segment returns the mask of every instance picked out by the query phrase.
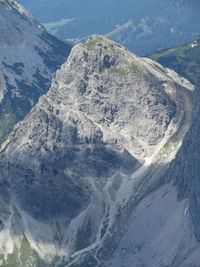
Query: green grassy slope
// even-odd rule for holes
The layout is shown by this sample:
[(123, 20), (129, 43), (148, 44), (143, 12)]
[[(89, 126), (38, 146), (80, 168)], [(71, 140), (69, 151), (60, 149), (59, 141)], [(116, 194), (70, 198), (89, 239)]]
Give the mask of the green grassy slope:
[(149, 57), (165, 66), (174, 70), (178, 73), (184, 77), (185, 77), (193, 83), (196, 83), (200, 75), (200, 37), (198, 38), (192, 42), (183, 45), (178, 47), (173, 48), (168, 50), (164, 50), (149, 56)]

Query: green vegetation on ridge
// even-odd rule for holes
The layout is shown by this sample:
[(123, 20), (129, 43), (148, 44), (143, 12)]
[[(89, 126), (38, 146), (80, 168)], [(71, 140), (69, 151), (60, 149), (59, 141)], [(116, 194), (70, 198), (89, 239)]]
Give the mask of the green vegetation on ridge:
[(158, 62), (164, 66), (174, 70), (179, 74), (184, 77), (191, 81), (192, 83), (196, 83), (199, 78), (200, 70), (200, 37), (195, 40), (194, 41), (168, 50), (164, 50), (149, 56), (149, 57)]
[(59, 27), (63, 26), (72, 21), (74, 20), (72, 19), (67, 18), (63, 18), (58, 21), (55, 21), (47, 23), (44, 23), (44, 25), (48, 31), (49, 31), (54, 34), (56, 33), (59, 28)]

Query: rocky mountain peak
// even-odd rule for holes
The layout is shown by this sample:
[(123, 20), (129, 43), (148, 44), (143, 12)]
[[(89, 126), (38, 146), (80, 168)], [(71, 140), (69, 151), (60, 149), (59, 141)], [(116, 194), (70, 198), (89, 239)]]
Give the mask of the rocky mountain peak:
[(71, 46), (47, 33), (43, 26), (40, 24), (16, 1), (7, 0), (5, 1), (0, 1), (0, 33), (1, 37), (0, 42), (0, 122), (0, 140), (9, 132), (13, 125), (24, 117), (33, 105), (37, 102), (39, 97), (49, 89), (51, 80), (54, 76), (55, 72), (66, 59), (70, 51)]
[[(193, 87), (188, 81), (180, 77), (174, 72), (165, 68), (149, 59), (138, 57), (119, 45), (100, 36), (94, 36), (87, 43), (74, 46), (67, 60), (57, 72), (50, 89), (47, 94), (41, 97), (38, 103), (23, 121), (17, 124), (12, 132), (0, 147), (0, 182), (3, 196), (0, 200), (5, 208), (1, 210), (2, 224), (1, 241), (6, 233), (6, 240), (11, 240), (9, 245), (0, 246), (0, 254), (7, 255), (13, 253), (12, 248), (20, 244), (24, 236), (28, 243), (49, 266), (58, 264), (62, 262), (72, 264), (76, 262), (75, 266), (87, 266), (88, 260), (96, 267), (98, 262), (106, 262), (105, 266), (110, 266), (106, 260), (113, 253), (122, 237), (133, 209), (142, 198), (161, 184), (163, 176), (171, 161), (175, 156), (191, 123), (191, 103)], [(113, 250), (107, 249), (111, 242)], [(5, 209), (11, 211), (6, 214)]]
[(2, 48), (5, 48), (5, 46), (18, 46), (22, 44), (24, 42), (28, 42), (27, 38), (26, 40), (28, 34), (27, 30), (30, 29), (34, 30), (34, 32), (37, 31), (38, 35), (43, 27), (18, 3), (19, 2), (7, 0), (5, 1), (0, 1), (0, 25), (1, 25), (0, 29), (1, 39), (0, 44)]
[(9, 11), (15, 10), (15, 12), (21, 14), (21, 16), (25, 19), (29, 20), (29, 24), (31, 22), (38, 26), (40, 28), (42, 27), (32, 15), (17, 1), (13, 0), (0, 0), (1, 7), (2, 6), (4, 7)]
[[(101, 36), (95, 35), (84, 44), (79, 44), (74, 46), (67, 61), (57, 73), (55, 80), (47, 97), (57, 103), (61, 103), (63, 107), (81, 112), (85, 114), (92, 120), (104, 127), (108, 127), (120, 135), (125, 139), (129, 139), (127, 149), (132, 152), (135, 156), (143, 158), (146, 156), (150, 156), (154, 148), (164, 136), (167, 129), (176, 112), (178, 112), (180, 105), (177, 95), (177, 88), (185, 87), (187, 91), (193, 90), (193, 86), (186, 80), (180, 77), (174, 72), (164, 68), (160, 65), (148, 59), (138, 57), (120, 45)], [(144, 123), (146, 128), (144, 130)]]
[[(74, 46), (68, 59), (57, 73), (49, 92), (41, 98), (36, 106), (25, 120), (17, 126), (14, 132), (2, 146), (4, 152), (8, 152), (10, 160), (21, 162), (34, 153), (35, 161), (29, 160), (33, 163), (33, 168), (37, 169), (43, 157), (48, 159), (50, 151), (58, 150), (57, 154), (62, 155), (64, 147), (83, 144), (92, 142), (93, 145), (100, 143), (121, 152), (126, 151), (141, 163), (153, 155), (162, 140), (166, 140), (175, 133), (179, 124), (185, 115), (183, 111), (184, 96), (186, 94), (190, 95), (193, 87), (188, 81), (180, 77), (175, 73), (148, 59), (138, 57), (119, 45), (103, 37), (94, 35), (88, 42)], [(37, 151), (45, 147), (46, 153), (42, 152), (37, 160)], [(186, 105), (191, 108), (190, 99)], [(21, 143), (20, 149), (15, 145)], [(57, 156), (53, 155), (52, 163)], [(31, 124), (27, 130), (27, 124)]]

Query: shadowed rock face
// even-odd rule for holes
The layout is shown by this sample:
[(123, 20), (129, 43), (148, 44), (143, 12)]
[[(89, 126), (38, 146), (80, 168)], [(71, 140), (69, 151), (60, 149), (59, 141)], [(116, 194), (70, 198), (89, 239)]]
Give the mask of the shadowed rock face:
[(56, 71), (66, 59), (70, 52), (71, 46), (49, 34), (22, 6), (15, 1), (9, 1), (0, 1), (0, 33), (1, 37), (0, 44), (0, 124), (0, 141), (9, 132), (16, 122), (24, 118), (42, 94), (46, 93), (49, 88)]
[[(184, 105), (190, 100), (190, 92), (193, 88), (191, 84), (178, 76), (173, 72), (148, 59), (138, 57), (108, 39), (99, 36), (95, 36), (85, 44), (79, 44), (74, 47), (68, 59), (57, 73), (49, 92), (40, 98), (38, 103), (24, 120), (16, 125), (13, 131), (1, 146), (0, 152), (1, 158), (1, 182), (5, 188), (5, 192), (11, 215), (5, 215), (1, 227), (5, 224), (16, 231), (21, 224), (20, 233), (25, 235), (31, 245), (41, 257), (52, 263), (55, 256), (63, 257), (64, 262), (70, 261), (69, 255), (84, 249), (89, 251), (110, 238), (113, 243), (117, 243), (125, 228), (131, 207), (129, 202), (136, 197), (137, 201), (158, 183), (157, 179), (148, 187), (145, 179), (150, 175), (150, 182), (153, 178), (153, 169), (162, 172), (162, 164), (170, 161), (171, 153), (165, 157), (161, 151), (166, 143), (170, 149), (170, 141), (174, 135), (183, 137), (178, 131), (184, 125), (185, 113)], [(172, 150), (176, 150), (173, 143)], [(39, 229), (48, 229), (43, 232)]]
[(194, 225), (195, 234), (199, 242), (200, 240), (200, 205), (199, 201), (200, 185), (200, 167), (199, 163), (200, 159), (200, 141), (199, 130), (200, 124), (199, 120), (200, 108), (200, 90), (198, 83), (194, 94), (193, 117), (192, 123), (190, 129), (187, 134), (182, 146), (176, 158), (172, 163), (170, 169), (169, 176), (176, 185), (178, 189), (178, 195), (180, 200), (185, 198), (189, 199), (189, 208), (192, 220)]

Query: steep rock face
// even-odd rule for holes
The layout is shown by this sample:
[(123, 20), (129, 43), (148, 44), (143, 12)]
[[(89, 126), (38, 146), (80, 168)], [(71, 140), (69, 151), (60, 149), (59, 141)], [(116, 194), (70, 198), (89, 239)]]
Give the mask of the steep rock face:
[[(94, 38), (84, 45), (75, 46), (68, 62), (62, 66), (61, 72), (56, 76), (60, 83), (55, 82), (55, 86), (48, 95), (59, 103), (59, 98), (65, 96), (63, 103), (73, 109), (79, 110), (85, 113), (96, 122), (106, 127), (109, 127), (127, 138), (131, 147), (134, 147), (134, 153), (143, 157), (148, 156), (152, 149), (163, 137), (171, 121), (175, 114), (179, 109), (179, 105), (176, 101), (177, 93), (174, 89), (174, 82), (181, 86), (190, 87), (190, 84), (180, 78), (174, 73), (161, 67), (148, 59), (141, 59), (124, 49), (124, 48), (98, 36), (94, 36)], [(77, 79), (72, 79), (74, 78), (77, 74)], [(75, 86), (79, 90), (74, 90)]]
[[(130, 215), (138, 202), (161, 183), (164, 172), (175, 155), (190, 124), (191, 116), (191, 98), (193, 86), (175, 73), (148, 59), (137, 57), (119, 45), (100, 36), (95, 36), (85, 44), (79, 44), (74, 47), (68, 59), (57, 73), (49, 92), (40, 98), (39, 102), (24, 120), (16, 125), (13, 131), (1, 146), (1, 200), (2, 204), (0, 241), (5, 243), (0, 252), (3, 264), (9, 263), (9, 255), (16, 251), (15, 255), (22, 253), (22, 242), (28, 242), (31, 256), (35, 250), (39, 256), (32, 257), (32, 266), (39, 266), (38, 259), (45, 260), (47, 265), (68, 263), (73, 266), (97, 266), (101, 263), (107, 265), (126, 230)], [(27, 258), (18, 263), (19, 267), (27, 264)], [(108, 248), (111, 242), (112, 248)]]
[(190, 129), (178, 154), (176, 159), (172, 163), (168, 177), (174, 182), (178, 189), (179, 199), (185, 199), (185, 198), (189, 199), (189, 209), (194, 225), (195, 234), (199, 242), (200, 238), (200, 231), (199, 224), (200, 220), (199, 209), (200, 211), (199, 198), (200, 182), (199, 173), (200, 175), (199, 166), (199, 150), (200, 146), (199, 141), (199, 119), (200, 107), (199, 103), (200, 99), (200, 92), (198, 84), (194, 96), (193, 122)]
[(41, 95), (47, 92), (50, 86), (51, 80), (54, 76), (55, 72), (66, 59), (70, 51), (70, 45), (59, 40), (47, 33), (43, 27), (19, 4), (15, 1), (8, 0), (4, 1), (0, 1), (0, 33), (1, 37), (0, 44), (0, 112), (0, 138), (4, 137), (13, 125), (25, 116)]

